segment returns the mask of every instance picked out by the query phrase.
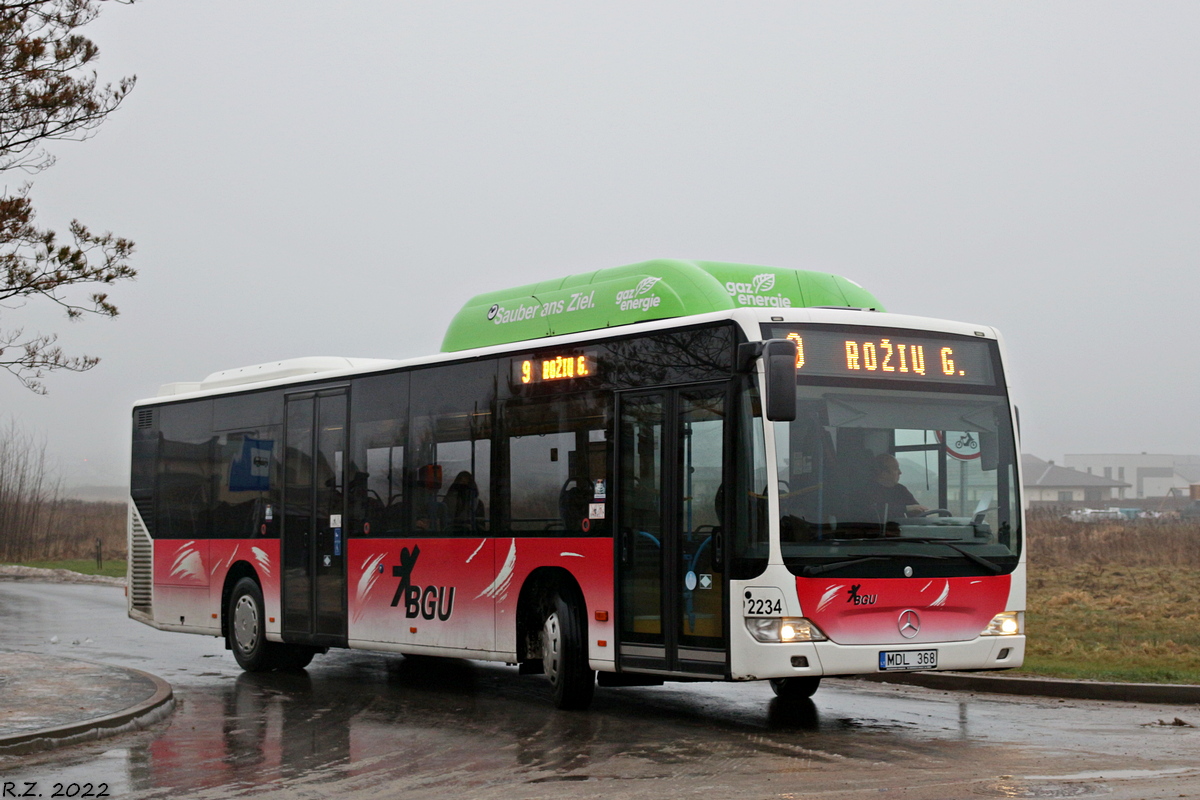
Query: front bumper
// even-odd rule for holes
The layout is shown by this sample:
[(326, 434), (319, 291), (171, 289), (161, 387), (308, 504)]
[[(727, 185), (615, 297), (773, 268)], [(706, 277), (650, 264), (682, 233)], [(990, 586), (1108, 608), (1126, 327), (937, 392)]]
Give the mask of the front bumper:
[(1026, 635), (981, 636), (969, 641), (884, 643), (875, 645), (842, 645), (832, 641), (768, 644), (757, 642), (747, 633), (744, 638), (735, 636), (734, 647), (731, 657), (731, 677), (736, 680), (744, 680), (825, 675), (829, 676), (879, 674), (880, 651), (913, 650), (936, 650), (939, 654), (937, 671), (1007, 669), (1023, 665)]

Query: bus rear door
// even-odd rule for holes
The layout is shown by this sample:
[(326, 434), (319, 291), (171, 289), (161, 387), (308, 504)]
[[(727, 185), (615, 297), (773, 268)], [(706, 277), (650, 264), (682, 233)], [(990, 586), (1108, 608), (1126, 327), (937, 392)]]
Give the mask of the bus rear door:
[(282, 632), (286, 642), (330, 646), (346, 646), (346, 605), (345, 540), (343, 525), (346, 512), (344, 484), (347, 417), (347, 395), (344, 387), (291, 395), (286, 398), (284, 517), (282, 549)]

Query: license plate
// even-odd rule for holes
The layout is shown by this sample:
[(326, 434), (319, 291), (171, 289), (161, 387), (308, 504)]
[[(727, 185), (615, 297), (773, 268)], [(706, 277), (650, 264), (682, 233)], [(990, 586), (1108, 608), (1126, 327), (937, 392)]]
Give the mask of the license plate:
[(937, 669), (937, 650), (913, 650), (909, 651), (879, 651), (879, 671), (914, 670), (920, 670)]

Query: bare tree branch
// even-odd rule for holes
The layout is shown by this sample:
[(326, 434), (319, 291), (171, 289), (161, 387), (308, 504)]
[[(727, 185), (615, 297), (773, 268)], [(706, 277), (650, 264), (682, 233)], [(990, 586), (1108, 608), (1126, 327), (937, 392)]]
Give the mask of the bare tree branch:
[[(0, 172), (17, 169), (31, 174), (51, 167), (55, 158), (43, 147), (48, 140), (86, 140), (128, 94), (135, 82), (134, 76), (101, 86), (92, 66), (100, 54), (96, 45), (76, 30), (99, 16), (99, 0), (19, 0), (0, 3)], [(104, 290), (79, 295), (78, 288), (87, 285), (100, 289), (137, 274), (128, 262), (134, 251), (134, 243), (108, 233), (94, 234), (77, 219), (70, 224), (70, 243), (62, 242), (54, 231), (35, 226), (35, 213), (26, 184), (13, 193), (0, 196), (0, 315), (21, 308), (32, 299), (45, 299), (60, 307), (71, 321), (88, 314), (114, 318), (119, 312)], [(55, 370), (84, 371), (93, 367), (99, 359), (89, 356), (67, 356), (56, 343), (57, 334), (25, 334), (23, 328), (0, 329), (0, 367), (15, 375), (28, 389), (44, 394), (43, 376)]]

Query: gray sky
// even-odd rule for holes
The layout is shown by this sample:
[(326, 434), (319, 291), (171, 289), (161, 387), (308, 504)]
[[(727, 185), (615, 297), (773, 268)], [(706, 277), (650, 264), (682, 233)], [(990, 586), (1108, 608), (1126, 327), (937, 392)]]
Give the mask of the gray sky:
[(45, 398), (0, 377), (0, 401), (20, 424), (44, 436), (71, 483), (122, 483), (127, 460), (129, 405), (166, 382), (195, 380), (220, 369), (303, 355), (406, 357), (436, 352), (449, 318), (472, 293), (657, 257), (696, 258), (824, 270), (846, 275), (872, 290), (890, 310), (997, 325), (1006, 337), (1025, 450), (1057, 461), (1065, 452), (1200, 452), (1200, 357), (1200, 4), (1193, 2), (920, 3), (762, 2), (196, 2), (154, 0), (130, 7), (108, 5), (87, 32), (100, 46), (102, 79), (137, 73), (138, 88), (91, 142), (54, 145), (59, 164), (33, 181), (41, 223), (63, 227), (71, 217), (136, 240), (139, 279), (112, 291), (122, 316), (71, 324), (32, 306), (0, 316), (2, 324), (61, 331), (64, 347), (104, 358), (90, 374), (53, 376)]

